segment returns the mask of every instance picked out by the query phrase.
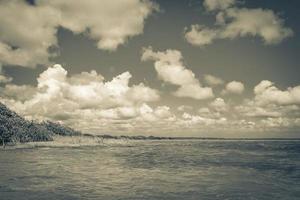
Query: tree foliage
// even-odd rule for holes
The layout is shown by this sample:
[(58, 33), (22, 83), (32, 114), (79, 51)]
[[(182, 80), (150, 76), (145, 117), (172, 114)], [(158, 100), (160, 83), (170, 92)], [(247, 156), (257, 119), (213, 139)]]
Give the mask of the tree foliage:
[(81, 133), (63, 125), (49, 121), (44, 122), (40, 123), (35, 122), (26, 120), (13, 111), (12, 111), (0, 102), (0, 141), (3, 146), (7, 143), (15, 143), (19, 142), (21, 143), (25, 142), (38, 141), (52, 141), (52, 136), (56, 134), (61, 135), (67, 136), (76, 135), (80, 135)]

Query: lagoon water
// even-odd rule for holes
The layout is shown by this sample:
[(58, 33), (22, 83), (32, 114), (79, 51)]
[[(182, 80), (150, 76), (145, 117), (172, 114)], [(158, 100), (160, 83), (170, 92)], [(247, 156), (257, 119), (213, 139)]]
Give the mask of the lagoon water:
[(153, 199), (166, 200), (239, 199), (244, 200), (251, 199), (268, 199), (272, 200), (283, 199), (292, 200), (300, 199), (300, 141), (241, 141), (207, 140), (164, 140), (160, 141), (125, 141), (113, 143), (105, 143), (100, 145), (57, 146), (45, 145), (41, 147), (8, 149), (0, 151), (0, 200), (69, 200), (86, 199), (109, 200), (148, 200)]

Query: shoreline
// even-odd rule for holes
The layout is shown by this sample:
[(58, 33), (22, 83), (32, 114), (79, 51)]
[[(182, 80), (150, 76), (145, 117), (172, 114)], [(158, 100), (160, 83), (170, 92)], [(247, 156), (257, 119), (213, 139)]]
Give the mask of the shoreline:
[(120, 135), (122, 136), (103, 135), (98, 135), (86, 134), (82, 134), (82, 136), (91, 137), (96, 137), (106, 139), (120, 139), (139, 140), (247, 140), (245, 141), (250, 140), (248, 141), (255, 140), (281, 140), (279, 141), (286, 140), (300, 140), (300, 138), (232, 138), (212, 137), (180, 137), (156, 136), (143, 136), (139, 135), (133, 136), (128, 136)]
[(268, 142), (275, 141), (296, 141), (294, 142), (300, 141), (300, 138), (217, 138), (185, 137), (166, 137), (144, 136), (117, 136), (103, 135), (99, 135), (81, 134), (83, 135), (71, 136), (54, 136), (52, 141), (34, 141), (22, 143), (9, 143), (4, 147), (0, 148), (2, 150), (21, 149), (40, 148), (70, 148), (87, 147), (106, 146), (123, 145), (127, 145), (131, 142), (135, 142), (140, 141), (140, 142), (162, 141), (220, 141), (228, 142), (232, 141), (236, 141), (236, 142), (240, 141), (245, 142), (250, 141), (264, 141)]

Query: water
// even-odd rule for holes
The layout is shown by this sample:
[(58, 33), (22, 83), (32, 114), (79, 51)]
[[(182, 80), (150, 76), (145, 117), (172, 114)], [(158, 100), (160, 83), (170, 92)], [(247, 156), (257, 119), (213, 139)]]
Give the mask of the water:
[(56, 148), (45, 145), (41, 148), (29, 148), (0, 150), (0, 200), (36, 200), (51, 199), (55, 200), (68, 199), (126, 200), (157, 199), (162, 200), (239, 199), (243, 200), (252, 199), (285, 199), (289, 200), (300, 199), (300, 141), (232, 141), (179, 140), (175, 141), (124, 141), (117, 143), (107, 143), (103, 145), (62, 147)]

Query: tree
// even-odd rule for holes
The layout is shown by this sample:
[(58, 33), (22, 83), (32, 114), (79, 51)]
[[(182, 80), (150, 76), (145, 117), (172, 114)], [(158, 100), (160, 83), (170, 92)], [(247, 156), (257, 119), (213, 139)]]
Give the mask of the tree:
[(7, 125), (3, 123), (3, 119), (1, 115), (0, 118), (0, 133), (1, 141), (3, 148), (4, 148), (7, 142), (9, 142), (12, 135), (13, 134), (11, 130), (9, 130), (7, 126), (5, 126)]

